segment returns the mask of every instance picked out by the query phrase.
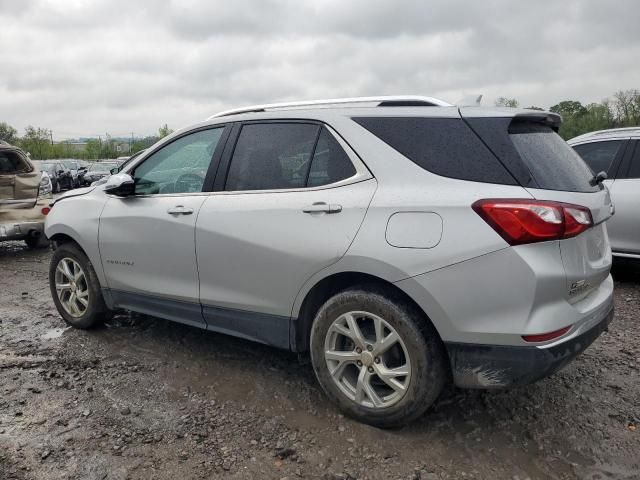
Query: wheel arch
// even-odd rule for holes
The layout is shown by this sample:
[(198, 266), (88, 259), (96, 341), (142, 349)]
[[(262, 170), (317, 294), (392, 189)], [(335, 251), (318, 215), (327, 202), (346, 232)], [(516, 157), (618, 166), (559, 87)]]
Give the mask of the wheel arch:
[(74, 243), (89, 259), (95, 271), (101, 285), (105, 286), (107, 284), (99, 252), (97, 249), (97, 244), (92, 248), (91, 242), (88, 243), (83, 240), (83, 236), (72, 228), (67, 225), (61, 224), (57, 224), (54, 226), (48, 226), (44, 229), (48, 239), (53, 242), (54, 248), (65, 243)]
[(319, 308), (330, 298), (340, 292), (356, 286), (374, 286), (391, 292), (413, 306), (424, 316), (424, 320), (431, 323), (438, 332), (437, 326), (433, 322), (427, 312), (408, 293), (392, 282), (374, 274), (355, 271), (343, 271), (326, 276), (318, 281), (308, 290), (300, 304), (298, 312), (291, 324), (290, 338), (291, 350), (299, 352), (305, 352), (309, 350), (310, 335), (312, 323)]

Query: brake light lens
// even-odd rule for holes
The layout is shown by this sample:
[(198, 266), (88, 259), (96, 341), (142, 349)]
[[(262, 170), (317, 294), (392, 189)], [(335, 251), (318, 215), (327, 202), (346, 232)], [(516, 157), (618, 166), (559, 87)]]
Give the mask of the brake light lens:
[(52, 209), (49, 207), (44, 207), (41, 209), (41, 213), (46, 216), (50, 211)]
[(551, 201), (519, 199), (483, 199), (475, 202), (472, 207), (509, 245), (517, 245), (575, 237), (593, 225), (592, 217), (589, 209), (581, 206)]

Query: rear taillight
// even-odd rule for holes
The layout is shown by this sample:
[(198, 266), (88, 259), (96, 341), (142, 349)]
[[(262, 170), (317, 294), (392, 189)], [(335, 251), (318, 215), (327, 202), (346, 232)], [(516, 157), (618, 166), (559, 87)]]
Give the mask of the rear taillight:
[(41, 213), (46, 216), (51, 210), (51, 208), (49, 207), (44, 207), (41, 209)]
[(591, 214), (589, 209), (581, 206), (552, 201), (517, 199), (483, 199), (475, 202), (472, 207), (501, 237), (511, 245), (516, 245), (569, 238), (577, 235), (591, 227), (593, 223)]

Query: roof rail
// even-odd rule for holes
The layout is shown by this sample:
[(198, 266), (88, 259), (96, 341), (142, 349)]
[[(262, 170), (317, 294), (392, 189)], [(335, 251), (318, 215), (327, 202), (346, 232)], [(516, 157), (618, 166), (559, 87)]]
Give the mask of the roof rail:
[(623, 133), (628, 132), (630, 133), (636, 131), (640, 131), (640, 127), (623, 127), (621, 128), (615, 128), (597, 131), (590, 134), (595, 135), (603, 135), (611, 133)]
[(223, 111), (208, 117), (208, 120), (215, 118), (243, 113), (262, 112), (269, 110), (285, 110), (309, 108), (321, 108), (361, 106), (375, 107), (382, 106), (454, 106), (446, 102), (432, 97), (418, 96), (380, 96), (376, 97), (358, 97), (305, 101), (291, 102), (257, 105)]
[(614, 134), (624, 135), (625, 133), (632, 134), (636, 132), (640, 133), (640, 126), (636, 127), (626, 127), (607, 129), (599, 130), (585, 133), (570, 139), (572, 141), (581, 140), (599, 136), (612, 135), (610, 134), (616, 135)]

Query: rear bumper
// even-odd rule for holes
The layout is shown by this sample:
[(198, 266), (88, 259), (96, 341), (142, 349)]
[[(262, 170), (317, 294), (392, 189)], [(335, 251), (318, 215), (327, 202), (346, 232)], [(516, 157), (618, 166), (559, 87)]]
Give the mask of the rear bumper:
[(21, 240), (30, 236), (39, 235), (44, 235), (44, 221), (38, 222), (10, 222), (0, 223), (0, 241)]
[(566, 340), (547, 346), (520, 346), (486, 345), (465, 343), (447, 342), (446, 345), (450, 359), (454, 382), (460, 388), (502, 388), (530, 384), (556, 372), (565, 366), (586, 349), (602, 332), (606, 330), (614, 315), (613, 303), (611, 300), (599, 313), (597, 317), (593, 319), (595, 323), (586, 330)]

